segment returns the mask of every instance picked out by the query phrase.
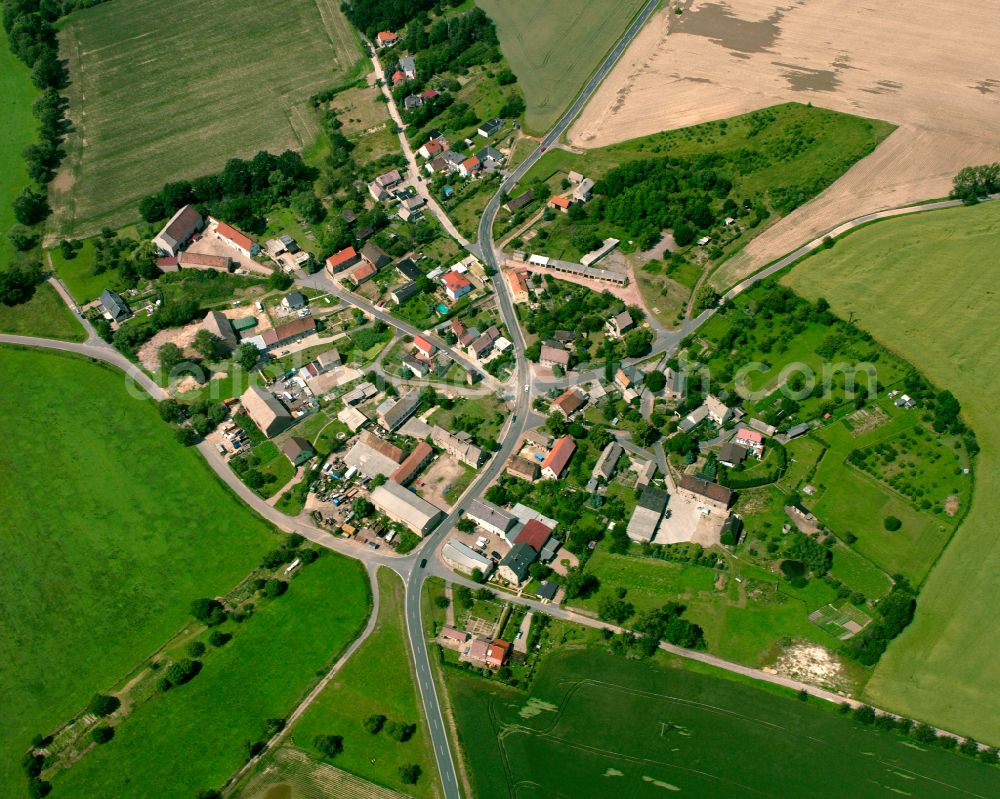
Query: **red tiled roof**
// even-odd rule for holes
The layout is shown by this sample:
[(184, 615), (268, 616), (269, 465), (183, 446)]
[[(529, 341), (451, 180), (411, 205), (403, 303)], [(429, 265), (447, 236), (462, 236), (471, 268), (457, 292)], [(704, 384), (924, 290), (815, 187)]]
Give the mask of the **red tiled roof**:
[(466, 168), (466, 170), (471, 170), (477, 168), (480, 164), (479, 158), (472, 156), (462, 161), (462, 166)]
[(368, 279), (378, 271), (375, 268), (372, 264), (365, 262), (351, 272), (351, 277), (357, 282)]
[(527, 292), (528, 288), (524, 270), (512, 270), (508, 272), (508, 278), (512, 287), (515, 292)]
[(441, 144), (435, 141), (428, 141), (423, 145), (423, 149), (425, 149), (430, 155), (434, 155), (444, 149)]
[(537, 520), (531, 519), (524, 526), (515, 539), (515, 543), (523, 543), (532, 547), (536, 552), (540, 553), (545, 544), (551, 536), (552, 530)]
[(420, 96), (426, 99), (432, 99), (440, 94), (438, 91), (432, 89), (428, 89), (422, 92)]
[(464, 333), (466, 329), (463, 323), (458, 319), (451, 319), (451, 330), (456, 336), (460, 336)]
[(420, 350), (429, 355), (433, 353), (436, 348), (434, 344), (420, 336), (416, 336), (413, 343)]
[(219, 222), (216, 231), (217, 234), (231, 241), (235, 244), (249, 251), (254, 242), (247, 236), (231, 226), (223, 222)]
[(576, 448), (575, 442), (568, 436), (564, 436), (557, 441), (552, 449), (549, 453), (542, 465), (543, 472), (546, 468), (551, 469), (556, 475), (560, 475), (565, 468)]
[(487, 664), (499, 667), (505, 663), (511, 644), (500, 639), (495, 639), (489, 645), (486, 652), (486, 656), (484, 659)]
[(586, 404), (586, 398), (579, 393), (574, 388), (570, 388), (556, 399), (552, 404), (556, 406), (568, 417), (575, 413)]
[(344, 249), (328, 257), (326, 260), (327, 265), (332, 268), (335, 268), (353, 259), (358, 258), (358, 254), (353, 246)]
[(457, 272), (449, 271), (443, 275), (441, 279), (445, 286), (453, 292), (463, 289), (471, 285), (470, 281)]
[(425, 442), (421, 441), (416, 446), (410, 454), (393, 473), (390, 479), (402, 485), (408, 482), (414, 475), (420, 467), (434, 452), (433, 448)]
[(393, 83), (397, 83), (401, 81), (406, 79), (406, 75), (401, 70), (397, 70), (392, 74), (392, 79)]
[(397, 35), (391, 31), (380, 31), (377, 35), (377, 40), (381, 42), (392, 41), (397, 39)]
[(262, 339), (267, 346), (272, 346), (277, 343), (303, 334), (315, 330), (316, 322), (313, 317), (305, 317), (307, 318), (298, 319), (267, 331), (262, 334)]
[(763, 435), (759, 432), (745, 428), (741, 428), (736, 434), (734, 438), (759, 443), (763, 443)]
[(570, 200), (568, 198), (557, 196), (552, 196), (549, 200), (549, 205), (556, 206), (562, 208), (568, 208), (570, 204)]

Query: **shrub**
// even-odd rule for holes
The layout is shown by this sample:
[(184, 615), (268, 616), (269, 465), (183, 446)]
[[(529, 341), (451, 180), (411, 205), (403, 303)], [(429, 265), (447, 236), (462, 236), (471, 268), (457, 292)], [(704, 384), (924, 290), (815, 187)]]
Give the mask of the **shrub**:
[(226, 644), (232, 638), (231, 634), (216, 630), (209, 635), (208, 641), (211, 646), (218, 648)]
[(390, 721), (385, 724), (385, 729), (388, 735), (399, 742), (406, 742), (416, 733), (416, 724), (409, 724), (402, 722)]
[(98, 744), (103, 744), (109, 742), (114, 736), (114, 728), (107, 725), (102, 725), (93, 729), (90, 734), (91, 739)]
[(173, 686), (177, 686), (185, 684), (196, 676), (201, 669), (201, 665), (200, 661), (185, 658), (173, 663), (167, 670), (164, 678)]
[(364, 720), (363, 725), (366, 731), (374, 735), (379, 733), (383, 728), (387, 720), (385, 716), (381, 714), (374, 714), (369, 716)]
[(186, 650), (187, 653), (190, 657), (195, 658), (201, 657), (206, 651), (206, 645), (200, 641), (193, 641), (187, 645)]
[(399, 767), (399, 774), (400, 778), (404, 784), (412, 785), (416, 784), (423, 771), (420, 766), (415, 764), (408, 764)]
[(201, 598), (192, 602), (190, 610), (192, 616), (208, 626), (217, 626), (226, 620), (227, 616), (226, 612), (222, 604), (218, 600), (209, 598)]
[(325, 757), (332, 759), (343, 751), (343, 737), (338, 735), (319, 735), (314, 738), (313, 744), (315, 748)]
[(265, 594), (270, 598), (276, 598), (282, 595), (287, 591), (288, 583), (285, 581), (277, 579), (271, 579), (266, 582), (264, 590)]
[(888, 531), (893, 532), (899, 530), (903, 524), (897, 517), (889, 516), (884, 519), (884, 528)]
[(88, 712), (100, 717), (105, 717), (110, 715), (120, 707), (120, 701), (117, 697), (103, 694), (97, 694), (92, 699), (87, 708)]

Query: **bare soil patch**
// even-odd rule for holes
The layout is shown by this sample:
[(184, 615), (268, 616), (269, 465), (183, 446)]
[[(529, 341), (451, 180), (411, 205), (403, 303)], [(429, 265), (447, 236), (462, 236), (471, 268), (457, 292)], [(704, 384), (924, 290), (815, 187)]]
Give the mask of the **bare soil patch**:
[(176, 344), (187, 355), (194, 355), (193, 351), (188, 349), (192, 344), (197, 333), (202, 327), (201, 321), (178, 328), (169, 328), (158, 332), (148, 341), (140, 347), (137, 354), (143, 367), (154, 372), (159, 366), (158, 349), (168, 343)]
[(831, 0), (809, 0), (782, 7), (766, 0), (746, 0), (737, 7), (723, 2), (691, 2), (680, 16), (667, 9), (656, 15), (629, 48), (568, 134), (571, 145), (596, 147), (651, 133), (728, 117), (790, 100), (892, 122), (900, 127), (871, 155), (859, 162), (828, 190), (752, 240), (742, 252), (722, 265), (711, 281), (718, 286), (729, 285), (844, 220), (870, 212), (946, 195), (954, 172), (968, 164), (995, 160), (1000, 146), (1000, 71), (995, 56), (995, 42), (1000, 39), (1000, 16), (987, 7), (964, 7), (954, 14), (927, 0), (901, 4), (881, 0), (848, 8)]
[(451, 455), (441, 454), (417, 479), (415, 486), (423, 498), (435, 506), (444, 510), (449, 510), (452, 506), (444, 497), (445, 492), (453, 482), (459, 479), (464, 473), (464, 467)]
[(797, 643), (785, 648), (771, 669), (778, 674), (834, 691), (844, 692), (851, 690), (851, 681), (844, 672), (843, 666), (837, 656), (825, 648), (814, 644)]

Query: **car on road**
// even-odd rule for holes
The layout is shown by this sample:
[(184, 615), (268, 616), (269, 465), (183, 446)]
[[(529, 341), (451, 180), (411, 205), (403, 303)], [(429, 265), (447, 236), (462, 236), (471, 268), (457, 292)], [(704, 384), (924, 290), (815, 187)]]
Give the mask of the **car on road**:
[(529, 385), (527, 384), (526, 383), (524, 387), (524, 391), (526, 394), (529, 390)]
[(427, 563), (427, 559), (425, 558), (423, 559), (422, 559), (420, 563), (420, 567), (421, 569), (425, 568)]
[(515, 640), (519, 640), (522, 636), (523, 635), (523, 631), (519, 629), (515, 637)]
[(545, 152), (547, 148), (546, 146), (541, 146), (540, 148), (540, 152)]

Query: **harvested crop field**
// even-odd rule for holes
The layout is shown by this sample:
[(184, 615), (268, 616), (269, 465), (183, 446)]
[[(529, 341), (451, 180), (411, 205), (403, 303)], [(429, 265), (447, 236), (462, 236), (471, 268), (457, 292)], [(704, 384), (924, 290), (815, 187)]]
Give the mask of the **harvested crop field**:
[(229, 0), (208, 4), (187, 0), (174, 0), (167, 15), (155, 0), (114, 0), (73, 15), (61, 33), (61, 54), (69, 61), (71, 115), (77, 131), (68, 144), (69, 156), (53, 184), (53, 200), (59, 232), (78, 236), (133, 219), (138, 200), (170, 179), (192, 178), (218, 171), (231, 157), (248, 157), (263, 149), (276, 152), (310, 146), (317, 132), (316, 118), (306, 102), (312, 94), (344, 82), (362, 57), (355, 34), (334, 0), (297, 0), (257, 4), (250, 15), (244, 3)]
[(713, 282), (724, 287), (843, 221), (872, 211), (946, 195), (954, 173), (967, 164), (996, 160), (1000, 144), (1000, 70), (996, 66), (995, 43), (1000, 37), (1000, 15), (986, 5), (968, 6), (953, 14), (926, 0), (902, 4), (880, 1), (850, 8), (830, 0), (808, 0), (783, 8), (765, 0), (747, 0), (737, 9), (723, 2), (692, 2), (680, 16), (665, 8), (642, 31), (568, 134), (571, 144), (592, 148), (658, 131), (724, 118), (789, 99), (895, 123), (900, 127), (870, 156), (857, 164), (826, 192), (763, 233), (717, 272)]

